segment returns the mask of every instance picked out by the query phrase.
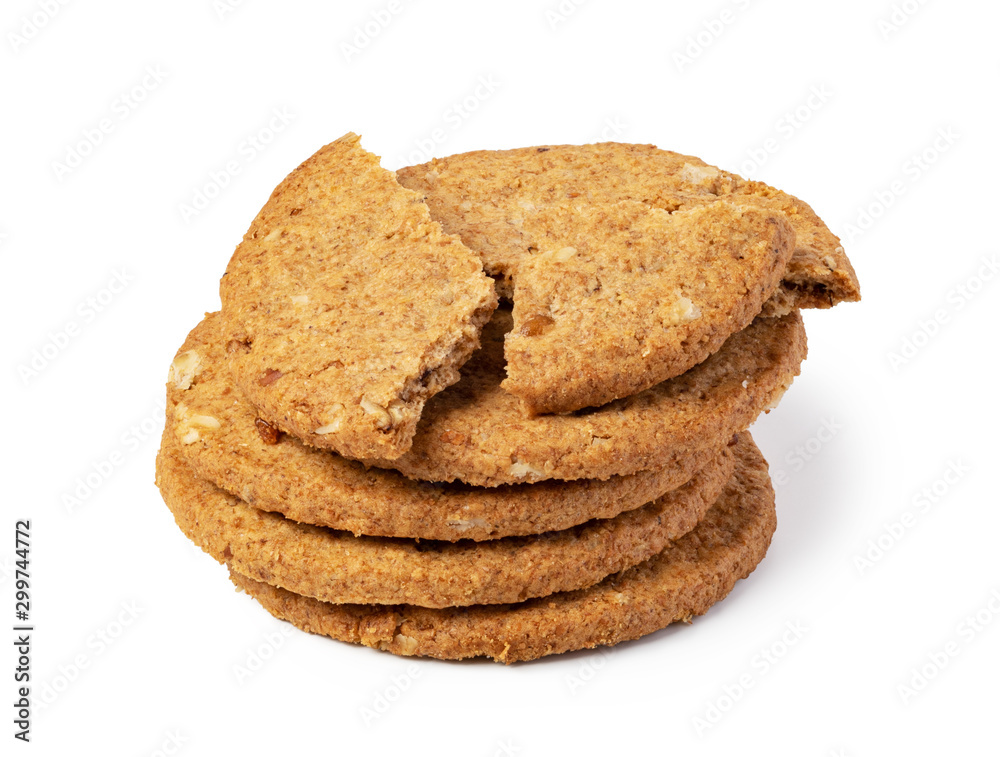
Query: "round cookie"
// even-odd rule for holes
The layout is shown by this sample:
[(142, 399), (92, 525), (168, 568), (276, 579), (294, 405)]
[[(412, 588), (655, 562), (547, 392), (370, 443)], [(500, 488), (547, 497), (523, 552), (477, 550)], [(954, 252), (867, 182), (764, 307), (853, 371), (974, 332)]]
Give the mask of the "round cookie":
[(399, 183), (423, 194), (433, 217), (482, 256), (486, 271), (500, 279), (500, 293), (510, 298), (519, 263), (539, 250), (525, 224), (539, 209), (576, 203), (590, 206), (632, 200), (671, 212), (714, 203), (722, 199), (754, 204), (763, 210), (785, 214), (796, 233), (796, 248), (784, 274), (782, 286), (764, 306), (764, 315), (783, 315), (799, 308), (827, 308), (840, 302), (861, 299), (857, 277), (837, 237), (805, 202), (767, 185), (723, 171), (694, 157), (663, 150), (651, 145), (604, 143), (596, 144), (531, 147), (500, 151), (478, 151), (455, 155), (397, 171)]
[(514, 324), (504, 344), (508, 375), (501, 387), (522, 399), (530, 413), (562, 413), (602, 404), (637, 393), (687, 370), (717, 351), (730, 335), (747, 327), (778, 287), (794, 248), (794, 233), (782, 214), (724, 201), (672, 213), (634, 201), (600, 204), (574, 203), (541, 207), (524, 218), (522, 227), (538, 250), (515, 267)]
[[(157, 485), (183, 533), (219, 562), (227, 562), (241, 573), (300, 594), (335, 603), (408, 604), (432, 608), (513, 602), (593, 585), (609, 575), (639, 564), (694, 528), (724, 488), (734, 469), (734, 456), (728, 449), (684, 486), (653, 503), (608, 520), (598, 520), (564, 531), (483, 542), (434, 542), (362, 536), (297, 523), (253, 508), (208, 482), (197, 478), (178, 455), (177, 441), (166, 431), (157, 461)], [(746, 433), (734, 445), (736, 455), (753, 444)]]
[(401, 606), (332, 605), (253, 580), (232, 569), (230, 575), (237, 588), (253, 596), (275, 617), (288, 621), (303, 630), (399, 654), (454, 659), (482, 656), (509, 663), (634, 639), (705, 612), (729, 593), (738, 580), (750, 574), (765, 554), (775, 528), (774, 496), (764, 461), (755, 448), (742, 449), (736, 473), (721, 496), (695, 529), (653, 558), (592, 587), (510, 605), (438, 609)]
[(691, 370), (645, 391), (598, 408), (567, 415), (523, 416), (518, 399), (500, 388), (503, 371), (503, 335), (511, 326), (510, 311), (502, 307), (483, 331), (483, 348), (463, 367), (461, 381), (428, 402), (410, 452), (394, 460), (372, 460), (371, 464), (395, 469), (413, 478), (435, 481), (460, 480), (471, 485), (486, 486), (553, 479), (604, 478), (671, 466), (698, 450), (721, 448), (735, 433), (747, 428), (760, 413), (775, 405), (794, 378), (806, 353), (805, 330), (798, 312), (779, 318), (758, 318), (744, 330), (730, 337), (719, 351)]
[(479, 488), (456, 483), (436, 484), (409, 479), (394, 471), (371, 469), (327, 451), (312, 448), (261, 421), (252, 407), (233, 386), (225, 367), (219, 314), (210, 314), (190, 333), (174, 359), (167, 387), (167, 431), (175, 436), (184, 459), (196, 474), (260, 509), (281, 513), (292, 520), (367, 535), (455, 541), (461, 539), (484, 540), (562, 530), (595, 518), (608, 518), (641, 506), (684, 484), (694, 473), (715, 458), (718, 450), (706, 449), (682, 456), (672, 466), (604, 480), (550, 481), (537, 484)]
[(375, 456), (391, 458), (403, 453), (408, 447), (426, 399), (459, 379), (458, 368), (478, 345), (479, 331), (497, 304), (492, 280), (484, 274), (479, 258), (432, 220), (418, 193), (402, 188), (374, 155), (361, 149), (357, 135), (349, 134), (320, 149), (280, 183), (252, 223), (232, 257), (220, 286), (225, 337), (233, 378), (266, 420), (315, 446), (332, 449), (352, 457)]

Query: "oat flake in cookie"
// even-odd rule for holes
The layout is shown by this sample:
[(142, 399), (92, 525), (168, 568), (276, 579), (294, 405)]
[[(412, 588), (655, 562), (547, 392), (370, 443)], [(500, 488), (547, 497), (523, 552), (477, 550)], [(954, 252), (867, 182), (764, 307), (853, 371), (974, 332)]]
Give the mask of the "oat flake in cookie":
[(479, 258), (431, 219), (420, 194), (402, 188), (374, 155), (363, 150), (356, 135), (349, 134), (323, 148), (292, 172), (274, 191), (236, 249), (221, 284), (222, 312), (230, 372), (263, 420), (315, 446), (332, 449), (351, 457), (397, 457), (408, 450), (426, 399), (458, 380), (458, 369), (478, 345), (480, 330), (497, 304), (492, 281), (485, 275)]

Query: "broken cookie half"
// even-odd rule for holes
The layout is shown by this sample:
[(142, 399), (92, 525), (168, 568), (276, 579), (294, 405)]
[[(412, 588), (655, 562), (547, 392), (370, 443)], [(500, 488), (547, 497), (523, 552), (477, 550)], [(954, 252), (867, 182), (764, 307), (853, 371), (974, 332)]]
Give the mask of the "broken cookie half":
[(221, 284), (223, 331), (232, 378), (265, 421), (311, 444), (352, 457), (397, 457), (408, 451), (426, 399), (459, 380), (459, 368), (478, 346), (480, 332), (498, 303), (492, 281), (484, 272), (480, 258), (431, 218), (421, 194), (399, 186), (393, 173), (381, 168), (378, 157), (362, 149), (358, 135), (349, 134), (320, 149), (282, 181), (252, 223), (233, 256)]
[(750, 206), (721, 202), (672, 213), (631, 200), (612, 204), (553, 206), (540, 209), (523, 222), (538, 248), (538, 253), (522, 261), (515, 270), (514, 328), (506, 337), (507, 378), (502, 388), (524, 400), (530, 412), (568, 412), (630, 396), (686, 371), (716, 352), (731, 334), (746, 328), (777, 289), (794, 249), (795, 233), (782, 215)]
[(500, 295), (514, 300), (514, 327), (505, 347), (509, 374), (503, 388), (523, 399), (531, 413), (573, 411), (627, 396), (680, 373), (706, 358), (730, 334), (742, 328), (756, 315), (781, 316), (800, 308), (824, 308), (861, 298), (856, 275), (839, 241), (806, 203), (777, 189), (724, 172), (696, 158), (644, 145), (608, 143), (578, 146), (566, 145), (464, 153), (399, 170), (399, 183), (421, 193), (435, 219), (481, 255), (486, 272), (497, 278)]

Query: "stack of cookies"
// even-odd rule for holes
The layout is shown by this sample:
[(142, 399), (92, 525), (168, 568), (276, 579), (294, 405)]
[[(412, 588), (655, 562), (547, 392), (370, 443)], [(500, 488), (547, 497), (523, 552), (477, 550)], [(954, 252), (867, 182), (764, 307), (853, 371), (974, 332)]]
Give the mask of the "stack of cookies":
[(775, 528), (774, 498), (766, 463), (746, 430), (759, 414), (773, 408), (798, 372), (807, 344), (799, 310), (860, 299), (856, 276), (837, 239), (805, 203), (776, 189), (729, 174), (691, 157), (640, 145), (551, 146), (458, 155), (392, 173), (350, 133), (315, 153), (276, 188), (239, 245), (221, 282), (222, 312), (209, 314), (190, 334), (169, 368), (167, 425), (157, 463), (157, 483), (182, 532), (229, 569), (232, 582), (275, 615), (305, 630), (399, 654), (455, 659), (479, 656), (510, 662), (628, 640), (704, 613), (762, 560)]

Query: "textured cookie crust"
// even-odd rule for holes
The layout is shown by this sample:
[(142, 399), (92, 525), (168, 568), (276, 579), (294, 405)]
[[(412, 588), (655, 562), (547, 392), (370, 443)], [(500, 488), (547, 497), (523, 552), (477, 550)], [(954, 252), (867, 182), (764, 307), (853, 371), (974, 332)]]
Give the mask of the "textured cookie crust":
[(260, 509), (282, 513), (291, 520), (369, 535), (455, 541), (461, 539), (483, 540), (566, 529), (594, 518), (608, 518), (641, 506), (684, 484), (718, 453), (714, 449), (683, 456), (670, 467), (605, 480), (551, 481), (538, 484), (482, 488), (456, 484), (436, 484), (411, 480), (394, 471), (371, 469), (327, 451), (309, 447), (291, 436), (278, 433), (258, 419), (254, 409), (233, 386), (225, 362), (219, 314), (208, 316), (190, 333), (175, 358), (167, 388), (167, 430), (178, 440), (180, 452), (195, 473)]
[(518, 264), (539, 250), (525, 223), (540, 208), (576, 203), (593, 205), (632, 200), (670, 211), (713, 203), (722, 198), (755, 204), (763, 210), (784, 212), (795, 230), (797, 243), (780, 288), (764, 307), (765, 315), (782, 315), (798, 308), (828, 308), (842, 301), (860, 300), (859, 282), (839, 240), (805, 202), (760, 182), (750, 181), (707, 164), (697, 158), (659, 149), (652, 145), (605, 143), (580, 146), (564, 145), (463, 153), (397, 171), (400, 183), (423, 194), (434, 218), (482, 256), (487, 272), (501, 279), (501, 294), (510, 297)]
[[(661, 551), (667, 544), (692, 530), (718, 497), (733, 473), (735, 455), (727, 450), (681, 488), (648, 505), (607, 520), (595, 521), (564, 531), (483, 542), (434, 542), (361, 536), (300, 524), (257, 510), (193, 474), (177, 453), (177, 442), (166, 432), (157, 461), (157, 484), (183, 533), (219, 562), (226, 562), (243, 574), (301, 594), (334, 603), (409, 604), (431, 608), (512, 602), (593, 585), (611, 574), (629, 568)], [(737, 455), (753, 442), (744, 434), (734, 448)]]
[(435, 481), (460, 480), (471, 485), (486, 486), (553, 479), (604, 478), (669, 467), (700, 450), (721, 448), (735, 433), (747, 428), (762, 412), (775, 405), (798, 372), (806, 353), (805, 331), (798, 311), (780, 318), (758, 318), (744, 330), (730, 337), (719, 351), (689, 371), (645, 391), (598, 408), (573, 414), (523, 417), (519, 400), (499, 387), (503, 374), (503, 335), (511, 326), (510, 311), (502, 307), (483, 331), (483, 348), (463, 367), (461, 381), (428, 402), (410, 452), (394, 460), (371, 461), (376, 465), (395, 469), (412, 478)]
[(477, 346), (480, 329), (497, 303), (494, 289), (477, 256), (432, 220), (419, 194), (399, 187), (392, 173), (381, 168), (377, 157), (361, 149), (357, 135), (350, 134), (324, 147), (298, 167), (274, 190), (234, 253), (220, 287), (230, 368), (235, 380), (263, 418), (315, 446), (332, 449), (352, 457), (395, 457), (407, 450), (426, 399), (458, 379), (458, 368)]
[(689, 622), (692, 617), (703, 614), (730, 592), (737, 580), (750, 574), (765, 555), (776, 525), (773, 494), (766, 465), (756, 449), (743, 448), (735, 474), (723, 494), (693, 531), (650, 560), (587, 589), (559, 594), (512, 605), (438, 609), (397, 606), (334, 605), (308, 598), (253, 580), (231, 568), (231, 578), (238, 588), (254, 597), (275, 617), (291, 622), (302, 630), (399, 654), (454, 659), (483, 656), (507, 663), (635, 639), (678, 621)]
[(539, 251), (521, 262), (515, 271), (514, 324), (504, 343), (508, 377), (501, 387), (523, 399), (530, 413), (565, 412), (602, 404), (637, 393), (687, 370), (718, 350), (730, 335), (746, 327), (778, 288), (795, 246), (795, 233), (782, 214), (724, 201), (672, 213), (634, 201), (591, 205), (579, 203), (541, 207), (526, 217), (522, 227)]

